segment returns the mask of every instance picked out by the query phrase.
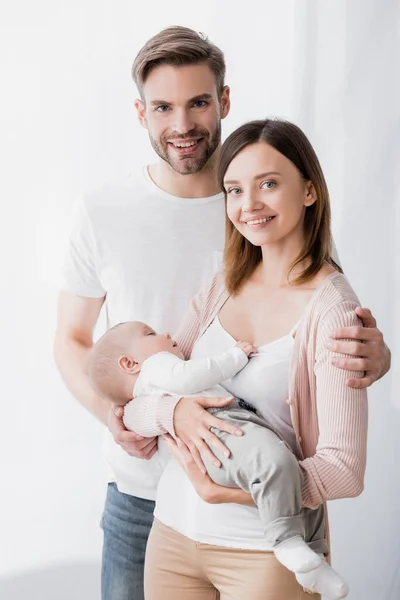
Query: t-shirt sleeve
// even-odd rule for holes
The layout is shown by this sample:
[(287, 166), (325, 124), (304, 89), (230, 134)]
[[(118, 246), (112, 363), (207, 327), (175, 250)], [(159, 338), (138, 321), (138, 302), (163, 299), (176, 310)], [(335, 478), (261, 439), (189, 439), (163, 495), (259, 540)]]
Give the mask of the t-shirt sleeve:
[(104, 297), (106, 293), (102, 286), (99, 276), (99, 256), (93, 229), (84, 199), (76, 205), (71, 228), (61, 272), (60, 283), (60, 289), (80, 296), (96, 298)]

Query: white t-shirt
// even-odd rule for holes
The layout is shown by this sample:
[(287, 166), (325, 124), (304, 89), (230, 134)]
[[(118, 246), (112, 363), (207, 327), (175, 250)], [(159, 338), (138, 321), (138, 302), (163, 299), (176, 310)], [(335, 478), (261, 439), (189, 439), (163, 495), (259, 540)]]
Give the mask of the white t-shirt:
[[(121, 183), (104, 186), (101, 190), (86, 196), (77, 210), (63, 271), (62, 289), (83, 297), (106, 297), (105, 309), (108, 327), (127, 320), (141, 320), (161, 332), (177, 330), (187, 310), (191, 299), (221, 265), (224, 240), (225, 209), (223, 193), (207, 198), (179, 198), (161, 190), (151, 181), (146, 168)], [(113, 439), (111, 433), (106, 430), (105, 452), (109, 470), (108, 481), (116, 482), (121, 492), (149, 499), (155, 499), (157, 486), (161, 473), (161, 467), (156, 454), (150, 461), (130, 457)]]

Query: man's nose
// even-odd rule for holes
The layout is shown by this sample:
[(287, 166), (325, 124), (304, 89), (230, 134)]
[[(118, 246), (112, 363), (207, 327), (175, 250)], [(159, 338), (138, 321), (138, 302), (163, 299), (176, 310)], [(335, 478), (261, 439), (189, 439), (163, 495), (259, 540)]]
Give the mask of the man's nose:
[(167, 332), (166, 331), (165, 336), (167, 339), (171, 339), (171, 336), (169, 332)]
[(185, 109), (179, 110), (177, 109), (175, 112), (175, 117), (174, 128), (179, 134), (186, 135), (195, 127), (190, 111)]

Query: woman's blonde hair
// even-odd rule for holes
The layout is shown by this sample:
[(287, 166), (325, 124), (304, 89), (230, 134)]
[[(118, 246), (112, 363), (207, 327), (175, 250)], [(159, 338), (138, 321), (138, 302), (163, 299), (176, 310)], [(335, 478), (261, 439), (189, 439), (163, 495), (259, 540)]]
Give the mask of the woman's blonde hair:
[[(298, 284), (308, 281), (320, 270), (325, 260), (341, 272), (341, 268), (334, 262), (331, 256), (332, 239), (330, 226), (331, 218), (329, 195), (325, 179), (319, 161), (311, 144), (300, 128), (289, 122), (278, 119), (266, 119), (248, 122), (237, 129), (227, 138), (222, 147), (218, 173), (219, 185), (224, 189), (223, 183), (225, 174), (232, 160), (246, 147), (261, 142), (269, 144), (293, 163), (304, 180), (312, 183), (316, 193), (316, 201), (310, 206), (306, 207), (304, 219), (304, 244), (300, 253), (289, 269), (288, 278), (294, 268), (308, 259), (309, 264), (291, 283)], [(226, 286), (229, 293), (234, 295), (251, 276), (262, 259), (261, 248), (250, 243), (235, 227), (226, 216), (226, 229), (224, 259)]]

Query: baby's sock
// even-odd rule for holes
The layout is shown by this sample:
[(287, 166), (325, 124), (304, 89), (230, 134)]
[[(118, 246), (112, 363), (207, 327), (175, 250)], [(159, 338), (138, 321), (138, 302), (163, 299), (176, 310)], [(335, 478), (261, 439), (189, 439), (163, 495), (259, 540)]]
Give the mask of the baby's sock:
[(308, 572), (296, 573), (296, 578), (299, 584), (303, 586), (307, 590), (313, 593), (318, 593), (324, 596), (330, 600), (340, 600), (346, 597), (349, 592), (349, 588), (347, 584), (331, 566), (323, 560), (318, 567)]
[(295, 573), (306, 573), (315, 569), (323, 562), (320, 556), (312, 550), (299, 535), (280, 544), (274, 548), (275, 555), (279, 562), (291, 571)]

